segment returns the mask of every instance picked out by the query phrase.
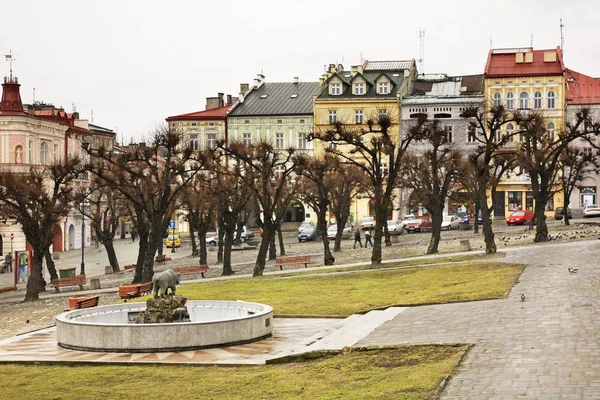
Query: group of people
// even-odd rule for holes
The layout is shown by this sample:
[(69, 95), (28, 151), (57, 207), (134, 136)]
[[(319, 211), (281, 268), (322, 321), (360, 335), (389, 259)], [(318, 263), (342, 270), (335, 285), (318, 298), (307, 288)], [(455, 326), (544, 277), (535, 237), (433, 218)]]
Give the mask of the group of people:
[[(354, 235), (355, 240), (354, 243), (354, 249), (356, 249), (357, 243), (362, 249), (363, 245), (362, 245), (360, 229), (357, 229)], [(363, 247), (367, 248), (368, 248), (369, 243), (370, 244), (372, 248), (373, 246), (371, 239), (371, 233), (370, 229), (369, 229), (365, 231), (365, 246)]]

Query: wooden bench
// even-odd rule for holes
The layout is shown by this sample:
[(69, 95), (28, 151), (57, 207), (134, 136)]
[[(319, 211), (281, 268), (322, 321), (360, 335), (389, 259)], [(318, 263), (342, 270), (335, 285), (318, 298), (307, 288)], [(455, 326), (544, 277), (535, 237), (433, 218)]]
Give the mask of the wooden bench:
[(309, 256), (291, 256), (289, 257), (278, 257), (277, 256), (275, 265), (279, 267), (281, 271), (282, 270), (283, 270), (282, 266), (300, 264), (304, 264), (306, 269), (311, 260)]
[(161, 264), (171, 260), (171, 258), (164, 255), (158, 255), (157, 257), (156, 255), (155, 261), (157, 264)]
[(119, 294), (120, 298), (126, 300), (139, 297), (142, 295), (152, 292), (153, 284), (152, 282), (142, 283), (144, 284), (123, 285), (119, 286)]
[(136, 264), (128, 264), (123, 266), (124, 270), (133, 269), (137, 268), (136, 267)]
[(59, 291), (59, 287), (78, 286), (80, 287), (80, 290), (84, 290), (83, 285), (87, 283), (85, 274), (81, 275), (77, 275), (76, 277), (52, 279), (50, 285), (54, 287), (57, 294)]
[(94, 307), (98, 306), (100, 296), (94, 296), (90, 297), (69, 297), (69, 310), (77, 309), (81, 309)]
[(174, 269), (175, 272), (177, 272), (182, 275), (199, 274), (201, 274), (202, 278), (205, 278), (204, 273), (208, 271), (208, 267), (205, 265), (198, 265), (194, 266), (180, 267)]

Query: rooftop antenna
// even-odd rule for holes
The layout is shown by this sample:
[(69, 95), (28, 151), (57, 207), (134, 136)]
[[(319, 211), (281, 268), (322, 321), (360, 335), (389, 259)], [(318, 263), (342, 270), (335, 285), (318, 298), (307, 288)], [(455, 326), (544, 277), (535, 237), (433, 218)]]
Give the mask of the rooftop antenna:
[(563, 29), (565, 26), (562, 21), (562, 17), (560, 20), (560, 25), (561, 43), (561, 51), (563, 54), (564, 56), (564, 40)]
[(91, 113), (91, 122), (93, 125), (94, 119), (94, 113), (92, 108)]
[(75, 113), (76, 111), (76, 104), (74, 103), (72, 103), (72, 112)]
[(364, 61), (363, 57), (363, 53), (361, 51), (360, 53), (360, 61), (361, 65), (362, 65)]
[(419, 67), (421, 70), (421, 74), (425, 74), (424, 63), (424, 47), (425, 33), (424, 29), (419, 28), (420, 49), (420, 52)]
[(35, 90), (36, 90), (34, 86), (33, 91), (33, 103), (35, 106)]
[(16, 58), (16, 57), (17, 56), (12, 54), (12, 50), (10, 50), (9, 53), (4, 55), (6, 61), (9, 61), (10, 67), (10, 75), (9, 75), (11, 82), (12, 80), (12, 71), (13, 73), (12, 65)]

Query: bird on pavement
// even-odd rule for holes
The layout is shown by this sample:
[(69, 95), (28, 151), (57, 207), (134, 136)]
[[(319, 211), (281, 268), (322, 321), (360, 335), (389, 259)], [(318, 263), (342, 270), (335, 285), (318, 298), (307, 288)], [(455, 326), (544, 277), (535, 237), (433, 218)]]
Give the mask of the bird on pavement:
[(568, 267), (569, 274), (570, 273), (577, 273), (579, 269), (577, 268)]
[(521, 294), (521, 301), (524, 302), (526, 297), (525, 296), (524, 294)]

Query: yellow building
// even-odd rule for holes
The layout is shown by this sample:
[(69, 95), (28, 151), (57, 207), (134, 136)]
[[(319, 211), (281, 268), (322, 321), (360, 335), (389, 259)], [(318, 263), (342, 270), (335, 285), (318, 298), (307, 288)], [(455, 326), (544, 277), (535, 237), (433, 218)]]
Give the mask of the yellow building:
[[(414, 60), (394, 61), (370, 61), (366, 60), (362, 65), (352, 66), (349, 71), (344, 69), (342, 65), (330, 64), (320, 80), (320, 88), (314, 100), (314, 128), (316, 132), (327, 130), (334, 123), (338, 121), (347, 124), (352, 124), (359, 128), (367, 129), (366, 121), (370, 119), (376, 120), (380, 114), (387, 114), (393, 122), (391, 133), (400, 140), (400, 102), (402, 98), (408, 91), (410, 83), (415, 79), (417, 73)], [(365, 216), (374, 215), (368, 198), (354, 199), (351, 209), (352, 220), (358, 221)], [(397, 207), (394, 207), (394, 219), (399, 217)], [(315, 154), (323, 150), (315, 146)]]
[[(561, 49), (535, 50), (531, 48), (514, 48), (510, 49), (490, 49), (485, 69), (484, 78), (485, 105), (488, 109), (492, 106), (502, 104), (509, 110), (534, 111), (543, 113), (547, 120), (547, 129), (549, 133), (562, 131), (564, 124), (565, 84), (564, 75), (564, 68)], [(494, 217), (503, 218), (518, 209), (533, 209), (534, 205), (530, 178), (518, 168), (509, 174), (498, 187), (495, 199)], [(548, 201), (547, 210), (552, 211), (556, 207), (562, 206), (562, 196), (556, 196)], [(503, 131), (510, 131), (518, 128), (509, 123), (503, 126)], [(520, 140), (518, 136), (513, 140)]]

